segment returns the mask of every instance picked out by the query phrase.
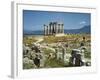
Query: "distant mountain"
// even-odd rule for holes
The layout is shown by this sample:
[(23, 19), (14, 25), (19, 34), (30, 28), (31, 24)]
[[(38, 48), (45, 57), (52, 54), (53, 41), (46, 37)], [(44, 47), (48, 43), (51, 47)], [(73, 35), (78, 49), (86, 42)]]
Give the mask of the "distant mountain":
[(85, 26), (79, 29), (68, 29), (70, 30), (66, 29), (65, 28), (64, 33), (65, 33), (68, 34), (66, 33), (76, 34), (83, 33), (90, 34), (91, 32), (91, 27), (92, 26), (88, 25), (86, 26)]
[[(85, 26), (79, 29), (65, 29), (64, 32), (66, 34), (78, 34), (83, 33), (90, 34), (91, 32), (91, 27), (92, 26), (89, 25)], [(24, 33), (22, 34), (27, 35), (43, 35), (45, 33), (41, 30), (31, 31), (24, 30)]]

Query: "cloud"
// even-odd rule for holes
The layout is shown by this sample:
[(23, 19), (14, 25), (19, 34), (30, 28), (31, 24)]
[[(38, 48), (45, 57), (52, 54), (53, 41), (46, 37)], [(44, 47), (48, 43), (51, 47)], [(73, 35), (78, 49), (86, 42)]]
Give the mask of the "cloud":
[(78, 24), (86, 24), (86, 22), (84, 21), (82, 21)]

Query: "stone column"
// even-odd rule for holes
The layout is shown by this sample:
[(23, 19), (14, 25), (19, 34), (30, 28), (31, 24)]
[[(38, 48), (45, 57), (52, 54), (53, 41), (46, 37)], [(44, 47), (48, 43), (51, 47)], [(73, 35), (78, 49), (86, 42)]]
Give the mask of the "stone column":
[(61, 32), (61, 23), (59, 29), (60, 27), (60, 34)]
[(58, 24), (58, 33), (60, 33), (60, 24)]
[(63, 31), (63, 27), (61, 23), (61, 34)]
[(58, 32), (58, 26), (56, 22), (56, 35)]
[(61, 26), (61, 34), (62, 32), (62, 24), (60, 24)]
[(52, 23), (52, 34), (54, 34), (54, 23)]
[(51, 24), (49, 24), (49, 35), (51, 32)]
[(55, 21), (53, 24), (54, 30), (54, 35), (56, 31)]
[(46, 37), (46, 25), (44, 23), (44, 34)]
[(61, 32), (61, 23), (59, 28), (60, 30), (60, 34)]
[(55, 30), (54, 27), (55, 26), (54, 23), (52, 23), (52, 33), (53, 35)]
[(62, 30), (63, 28), (62, 33), (64, 33), (64, 24), (62, 24)]
[(52, 36), (53, 34), (54, 26), (53, 25), (53, 21), (52, 23)]
[(52, 32), (52, 22), (50, 22), (49, 27), (49, 33), (51, 36)]
[(55, 22), (55, 32), (57, 35), (57, 22)]
[(63, 33), (63, 24), (61, 24), (61, 33)]
[(49, 35), (49, 27), (47, 25), (47, 35)]
[(53, 25), (51, 21), (50, 31), (50, 35), (52, 35), (52, 27)]

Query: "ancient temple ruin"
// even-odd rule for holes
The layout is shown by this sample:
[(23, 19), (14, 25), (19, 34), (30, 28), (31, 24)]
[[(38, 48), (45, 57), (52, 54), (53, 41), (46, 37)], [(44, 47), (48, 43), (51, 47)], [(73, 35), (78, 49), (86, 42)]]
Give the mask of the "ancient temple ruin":
[(44, 24), (44, 35), (47, 36), (52, 35), (59, 36), (63, 36), (64, 34), (64, 24), (62, 23), (54, 22), (50, 22), (49, 25)]

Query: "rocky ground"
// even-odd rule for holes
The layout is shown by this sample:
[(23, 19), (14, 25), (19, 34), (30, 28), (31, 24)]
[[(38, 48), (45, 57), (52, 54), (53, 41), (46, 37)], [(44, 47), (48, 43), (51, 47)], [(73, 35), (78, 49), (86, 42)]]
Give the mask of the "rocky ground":
[[(84, 60), (85, 62), (85, 64), (84, 65), (87, 66), (86, 64), (88, 64), (90, 67), (91, 61), (91, 51), (90, 36), (88, 35), (67, 35), (63, 37), (58, 37), (50, 36), (42, 37), (44, 36), (38, 37), (30, 36), (24, 37), (23, 46), (23, 69), (41, 68), (49, 68), (66, 67), (71, 67), (75, 66), (74, 62), (71, 63), (70, 59), (72, 56), (72, 52), (73, 48), (75, 50), (76, 48), (76, 53), (77, 53), (81, 54), (81, 58), (78, 57), (77, 60), (79, 61), (78, 59)], [(73, 58), (75, 58), (76, 59), (74, 55)], [(83, 66), (83, 65), (79, 65), (79, 66)]]

